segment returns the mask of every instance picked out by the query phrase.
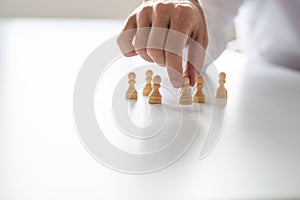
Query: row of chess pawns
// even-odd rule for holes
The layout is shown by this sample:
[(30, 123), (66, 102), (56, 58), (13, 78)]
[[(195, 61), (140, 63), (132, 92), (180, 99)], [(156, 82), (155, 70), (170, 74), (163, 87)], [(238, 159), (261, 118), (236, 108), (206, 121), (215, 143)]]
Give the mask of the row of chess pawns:
[[(196, 84), (196, 89), (193, 95), (192, 94), (189, 77), (186, 76), (184, 77), (183, 86), (181, 87), (179, 99), (179, 104), (184, 105), (191, 105), (193, 102), (198, 103), (205, 103), (205, 96), (202, 90), (204, 85), (204, 80), (201, 75), (197, 77)], [(162, 104), (162, 97), (159, 90), (161, 81), (161, 77), (158, 75), (152, 79), (153, 74), (152, 70), (147, 70), (146, 75), (146, 84), (143, 90), (143, 95), (148, 97), (148, 102), (151, 104)], [(133, 72), (128, 74), (129, 83), (129, 87), (126, 93), (126, 99), (137, 99), (138, 95), (137, 91), (134, 86), (136, 77), (135, 73)], [(226, 83), (225, 78), (226, 80), (226, 75), (223, 71), (219, 75), (219, 88), (217, 89), (216, 96), (218, 98), (227, 98), (227, 91), (224, 85)], [(153, 80), (153, 86), (151, 85)]]

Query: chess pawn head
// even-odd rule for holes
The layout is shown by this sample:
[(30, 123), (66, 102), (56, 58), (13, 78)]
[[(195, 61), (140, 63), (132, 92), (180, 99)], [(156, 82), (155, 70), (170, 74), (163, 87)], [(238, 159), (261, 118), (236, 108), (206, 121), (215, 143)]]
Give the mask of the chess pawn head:
[(224, 85), (225, 82), (226, 84), (225, 78), (226, 80), (226, 74), (223, 72), (222, 71), (219, 75), (220, 80), (219, 81), (220, 84), (218, 90), (217, 88), (217, 92), (216, 97), (219, 98), (225, 98), (226, 100), (227, 96), (227, 91)]
[(153, 79), (153, 83), (154, 83), (152, 91), (149, 96), (149, 103), (152, 104), (161, 104), (162, 102), (162, 97), (159, 91), (161, 81), (161, 77), (157, 75)]
[(148, 77), (152, 77), (153, 75), (153, 74), (152, 70), (148, 70), (147, 69), (146, 74), (147, 79)]
[(189, 77), (185, 76), (183, 81), (183, 85), (181, 89), (181, 93), (179, 97), (179, 104), (184, 105), (191, 105), (193, 101), (192, 98), (190, 83), (190, 81)]
[(204, 80), (202, 76), (198, 76), (196, 82), (196, 89), (194, 95), (194, 102), (199, 103), (205, 103), (205, 96), (202, 90), (203, 86)]
[(197, 84), (201, 84), (205, 81), (204, 80), (202, 76), (198, 76), (196, 82)]
[(135, 80), (136, 78), (136, 74), (133, 72), (132, 72), (128, 74), (128, 79), (131, 80)]
[(153, 83), (156, 84), (160, 84), (161, 82), (161, 77), (158, 75), (153, 78)]
[(222, 72), (219, 74), (220, 81), (221, 80), (223, 80), (225, 82), (226, 77), (226, 73)]
[(190, 85), (190, 80), (188, 76), (185, 76), (184, 79), (183, 85)]
[(153, 74), (152, 70), (147, 70), (146, 73), (146, 84), (143, 90), (143, 94), (144, 96), (148, 96), (152, 90), (151, 82)]
[(126, 93), (126, 98), (129, 99), (137, 99), (137, 92), (134, 86), (135, 82), (136, 74), (133, 72), (132, 72), (128, 74), (128, 80), (129, 78), (128, 84), (129, 82), (129, 87)]

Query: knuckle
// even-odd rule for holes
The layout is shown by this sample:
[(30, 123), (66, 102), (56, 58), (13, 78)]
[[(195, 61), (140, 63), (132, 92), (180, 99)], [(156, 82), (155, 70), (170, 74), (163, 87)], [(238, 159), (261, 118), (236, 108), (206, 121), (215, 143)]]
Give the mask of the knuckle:
[(149, 55), (155, 59), (159, 58), (163, 56), (163, 51), (158, 49), (148, 48), (147, 51), (148, 55)]
[(117, 43), (119, 47), (121, 46), (122, 42), (122, 35), (121, 37), (122, 33), (118, 35), (117, 39)]
[(154, 15), (154, 19), (157, 23), (161, 24), (168, 23), (169, 18), (168, 15), (165, 14), (160, 12), (161, 13), (156, 12)]
[(192, 7), (188, 5), (176, 5), (175, 9), (174, 7), (174, 12), (176, 13), (174, 13), (176, 17), (184, 17), (191, 16), (194, 12)]
[(131, 55), (128, 51), (128, 53), (124, 53), (122, 54), (126, 57), (131, 57)]
[(144, 48), (138, 48), (140, 49), (135, 49), (136, 53), (140, 55), (141, 56), (143, 56), (147, 54), (146, 49)]
[(158, 13), (165, 13), (165, 11), (167, 11), (171, 5), (169, 4), (164, 3), (160, 2), (156, 4), (155, 7), (155, 11)]
[(163, 21), (161, 22), (168, 20), (169, 16), (169, 12), (171, 11), (174, 6), (172, 3), (164, 3), (160, 2), (155, 5), (154, 12), (155, 10), (154, 15), (154, 19), (157, 21)]
[(125, 37), (123, 32), (121, 33), (120, 33), (116, 40), (117, 44), (123, 55), (127, 57), (131, 57), (133, 54), (134, 49), (130, 44), (129, 42), (128, 44), (128, 39)]
[(168, 51), (165, 52), (166, 58), (167, 59), (173, 59), (178, 56), (176, 53)]
[(145, 48), (141, 49), (135, 50), (138, 55), (145, 60), (151, 62), (153, 62), (151, 58), (149, 57)]
[(174, 9), (177, 14), (183, 14), (187, 12), (186, 10), (186, 6), (184, 5), (176, 5)]
[(164, 54), (163, 50), (155, 49), (147, 49), (147, 53), (152, 60), (158, 64), (163, 67), (165, 66), (165, 61)]
[(119, 34), (116, 40), (117, 40), (117, 43), (120, 49), (123, 50), (125, 48), (126, 40), (124, 37), (124, 33), (123, 32)]
[(148, 5), (144, 6), (143, 6), (140, 11), (139, 14), (141, 16), (145, 16), (149, 15), (152, 11), (152, 6)]
[(131, 24), (135, 22), (136, 20), (136, 16), (137, 15), (133, 14), (129, 16), (128, 17), (126, 21), (126, 24)]
[(136, 50), (145, 49), (146, 47), (147, 39), (144, 37), (140, 37), (142, 36), (138, 37), (137, 37), (135, 42), (134, 45), (134, 49)]

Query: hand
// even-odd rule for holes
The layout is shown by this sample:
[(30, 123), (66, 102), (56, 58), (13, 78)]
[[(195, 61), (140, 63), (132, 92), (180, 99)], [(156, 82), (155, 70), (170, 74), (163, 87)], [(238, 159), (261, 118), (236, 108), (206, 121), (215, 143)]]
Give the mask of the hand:
[[(182, 87), (183, 76), (188, 76), (191, 81), (191, 85), (194, 85), (199, 71), (200, 71), (204, 62), (205, 52), (208, 42), (208, 37), (204, 15), (201, 7), (196, 0), (169, 0), (165, 1), (161, 0), (156, 1), (150, 0), (144, 2), (129, 16), (121, 33), (118, 38), (118, 45), (125, 56), (129, 57), (137, 55), (141, 56), (144, 60), (157, 63), (162, 66), (166, 65), (171, 84), (176, 88)], [(182, 51), (187, 46), (187, 60), (183, 71), (182, 66)]]

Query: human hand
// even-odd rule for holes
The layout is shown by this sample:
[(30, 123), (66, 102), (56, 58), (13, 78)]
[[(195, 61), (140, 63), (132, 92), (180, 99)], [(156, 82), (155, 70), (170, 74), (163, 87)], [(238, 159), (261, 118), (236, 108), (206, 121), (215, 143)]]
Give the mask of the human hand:
[[(202, 8), (196, 0), (150, 0), (144, 2), (128, 17), (124, 27), (118, 38), (118, 45), (125, 56), (129, 57), (137, 55), (141, 56), (144, 60), (157, 63), (162, 66), (167, 66), (167, 69), (171, 84), (176, 88), (182, 87), (183, 76), (188, 76), (191, 81), (191, 85), (194, 85), (199, 71), (200, 71), (204, 62), (205, 53), (208, 43), (208, 37), (204, 15)], [(182, 51), (187, 46), (187, 60), (183, 71), (182, 67)]]

